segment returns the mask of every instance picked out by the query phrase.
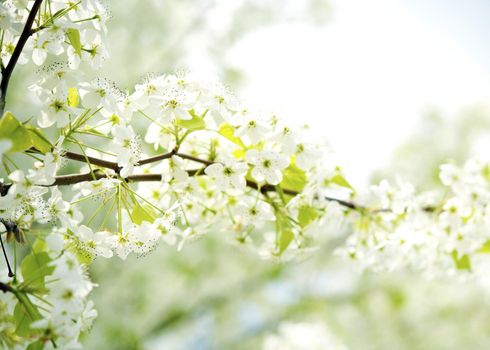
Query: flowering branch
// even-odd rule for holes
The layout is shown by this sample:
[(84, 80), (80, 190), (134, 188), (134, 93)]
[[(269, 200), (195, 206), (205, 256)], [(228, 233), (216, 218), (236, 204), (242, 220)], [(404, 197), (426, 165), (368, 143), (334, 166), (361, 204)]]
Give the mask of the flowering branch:
[[(138, 162), (138, 165), (150, 164), (162, 160), (171, 158), (173, 155), (209, 166), (214, 162), (183, 153), (172, 150), (172, 151), (144, 159)], [(88, 160), (91, 164), (106, 168), (111, 169), (118, 173), (120, 169), (117, 163), (83, 155), (72, 152), (65, 152), (64, 156), (69, 159), (84, 162)], [(65, 186), (87, 181), (93, 181), (94, 177), (90, 172), (83, 174), (76, 174), (57, 176), (55, 182), (50, 186)], [(123, 179), (129, 182), (157, 182), (162, 180), (162, 174), (135, 174)], [(261, 186), (258, 183), (251, 180), (246, 180), (247, 186), (253, 189), (258, 190), (262, 193), (275, 192), (276, 190), (275, 186), (268, 184)], [(328, 201), (335, 202), (347, 208), (354, 210), (361, 210), (365, 208), (355, 203), (336, 198), (325, 196), (324, 199)], [(109, 178), (112, 176), (98, 172), (94, 172), (95, 180), (105, 178)], [(285, 188), (282, 190), (284, 194), (294, 196), (300, 194), (296, 191)], [(190, 177), (202, 172), (202, 169), (186, 171)]]
[(36, 16), (42, 4), (43, 0), (35, 0), (35, 1), (30, 11), (25, 24), (22, 32), (19, 38), (18, 42), (6, 67), (4, 69), (2, 66), (2, 80), (0, 84), (0, 119), (5, 107), (6, 97), (8, 87), (10, 79), (16, 64), (25, 45), (31, 34), (31, 29), (34, 22)]

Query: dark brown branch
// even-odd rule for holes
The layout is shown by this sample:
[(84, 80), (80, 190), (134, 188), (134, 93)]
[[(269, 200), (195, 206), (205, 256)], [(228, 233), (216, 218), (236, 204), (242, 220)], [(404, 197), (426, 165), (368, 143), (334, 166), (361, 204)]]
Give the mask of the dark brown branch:
[(2, 80), (0, 84), (0, 119), (3, 114), (5, 108), (6, 98), (9, 82), (14, 69), (25, 45), (31, 34), (31, 29), (34, 22), (36, 16), (42, 4), (43, 0), (35, 0), (35, 1), (30, 11), (22, 32), (17, 43), (17, 44), (7, 65), (2, 71)]
[(92, 157), (81, 154), (76, 153), (68, 151), (64, 153), (64, 157), (69, 159), (74, 160), (85, 163), (87, 163), (87, 159), (89, 161), (91, 165), (95, 165), (101, 167), (114, 170), (118, 174), (120, 170), (120, 166), (115, 162), (108, 161), (97, 158)]
[(57, 176), (55, 181), (52, 185), (48, 185), (45, 187), (58, 186), (62, 186), (71, 185), (83, 182), (90, 181), (94, 181), (94, 176), (96, 181), (97, 180), (110, 177), (106, 174), (95, 171), (92, 176), (92, 173), (76, 174), (65, 175)]
[(138, 165), (143, 165), (156, 162), (162, 160), (170, 158), (174, 155), (176, 155), (176, 151), (174, 149), (173, 151), (166, 153), (143, 159), (138, 162)]
[(15, 294), (15, 290), (9, 285), (5, 283), (1, 282), (0, 283), (0, 291), (5, 292), (3, 293), (10, 292)]
[(214, 163), (211, 161), (198, 158), (191, 155), (180, 153), (176, 153), (176, 155), (184, 159), (192, 160), (192, 161), (200, 163), (206, 165), (210, 165)]

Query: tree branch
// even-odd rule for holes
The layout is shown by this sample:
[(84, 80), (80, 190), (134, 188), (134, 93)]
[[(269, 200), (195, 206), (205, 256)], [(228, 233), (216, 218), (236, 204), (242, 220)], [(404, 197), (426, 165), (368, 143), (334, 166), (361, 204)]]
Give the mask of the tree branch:
[[(96, 170), (94, 174), (90, 173), (62, 175), (56, 177), (55, 182), (50, 185), (46, 185), (46, 187), (57, 186), (66, 186), (88, 181), (94, 181), (93, 175), (95, 176), (95, 180), (99, 180), (105, 178), (114, 178), (113, 175), (102, 173)], [(213, 164), (213, 162), (174, 151), (144, 159), (137, 164), (140, 165), (146, 164), (170, 158), (173, 154), (181, 157), (207, 166)], [(163, 177), (161, 174), (134, 174), (123, 179), (128, 182), (155, 182), (162, 181)], [(87, 157), (91, 164), (114, 170), (118, 174), (120, 169), (117, 163), (103, 160), (91, 157)], [(260, 190), (261, 193), (276, 192), (276, 187), (270, 184), (260, 185), (257, 182), (247, 179), (245, 184), (249, 187), (256, 190)], [(335, 202), (347, 208), (354, 210), (362, 210), (366, 208), (355, 203), (331, 197), (325, 196), (324, 199), (328, 201)], [(86, 159), (84, 155), (71, 152), (65, 152), (64, 155), (66, 158), (86, 163)], [(4, 184), (0, 183), (0, 196), (4, 196), (7, 194), (11, 184)], [(199, 169), (187, 170), (188, 176), (195, 176), (203, 173), (203, 168)], [(300, 192), (285, 188), (282, 190), (285, 195), (296, 196)], [(431, 211), (424, 208), (425, 211)]]
[(15, 294), (15, 290), (9, 285), (5, 283), (1, 282), (0, 283), (0, 291), (5, 292), (3, 293), (10, 292)]
[(114, 170), (118, 174), (121, 168), (116, 162), (114, 162), (108, 161), (97, 158), (86, 156), (85, 155), (67, 151), (63, 155), (65, 158), (85, 163), (87, 163), (87, 159), (90, 163), (90, 164)]
[(178, 153), (174, 150), (173, 150), (170, 152), (166, 153), (143, 159), (138, 162), (138, 165), (143, 165), (155, 162), (166, 159), (171, 158), (172, 156), (177, 154)]
[(22, 32), (17, 43), (17, 44), (7, 65), (2, 71), (2, 80), (0, 84), (0, 119), (2, 116), (5, 108), (6, 98), (9, 82), (13, 71), (23, 49), (25, 45), (31, 34), (31, 29), (34, 22), (36, 16), (41, 6), (43, 0), (35, 0), (35, 1), (30, 11)]

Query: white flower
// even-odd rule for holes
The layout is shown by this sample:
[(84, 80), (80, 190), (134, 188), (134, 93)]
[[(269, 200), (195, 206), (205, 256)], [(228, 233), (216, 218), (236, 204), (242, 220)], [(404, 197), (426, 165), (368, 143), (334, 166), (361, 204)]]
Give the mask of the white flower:
[(77, 228), (76, 234), (81, 244), (81, 248), (86, 251), (92, 256), (101, 256), (107, 258), (112, 257), (113, 253), (109, 246), (109, 240), (110, 234), (107, 232), (95, 232), (84, 224)]
[(185, 163), (183, 159), (179, 156), (173, 155), (168, 161), (166, 166), (164, 168), (162, 176), (163, 181), (167, 182), (173, 179), (179, 183), (186, 183), (190, 177), (185, 169)]
[(112, 148), (117, 157), (117, 164), (122, 167), (120, 173), (122, 177), (126, 177), (132, 173), (135, 165), (138, 163), (141, 155), (141, 149), (139, 140), (136, 134), (131, 127), (127, 127), (119, 125), (115, 125), (112, 130), (114, 137), (112, 144)]
[(251, 173), (255, 180), (261, 182), (265, 181), (273, 185), (277, 185), (281, 182), (283, 177), (282, 170), (286, 168), (289, 164), (288, 159), (284, 156), (277, 152), (269, 150), (260, 151), (253, 149), (246, 152), (246, 160), (250, 163), (254, 165), (254, 167)]
[(154, 225), (157, 231), (162, 235), (162, 239), (168, 244), (172, 246), (176, 244), (178, 235), (180, 234), (179, 229), (175, 225), (172, 219), (165, 217), (159, 217), (154, 221)]
[(154, 116), (164, 124), (169, 124), (176, 120), (188, 120), (192, 119), (192, 115), (189, 112), (193, 107), (195, 103), (195, 98), (186, 91), (179, 88), (169, 88), (155, 100), (159, 102), (149, 110), (149, 114)]
[(7, 31), (12, 29), (12, 25), (14, 21), (15, 17), (15, 14), (10, 6), (6, 6), (4, 3), (0, 3), (0, 29)]
[(234, 210), (239, 219), (246, 225), (256, 225), (269, 220), (274, 220), (274, 214), (272, 208), (269, 204), (265, 202), (260, 200), (256, 200), (252, 198), (246, 197), (246, 199), (242, 201), (238, 204)]
[(251, 116), (247, 114), (243, 115), (244, 114), (238, 114), (238, 117), (234, 117), (238, 120), (239, 125), (235, 133), (237, 137), (247, 136), (252, 144), (256, 144), (261, 141), (264, 141), (264, 137), (269, 130), (265, 125), (263, 125), (261, 120), (257, 117)]
[(153, 122), (148, 128), (145, 137), (145, 142), (149, 143), (154, 145), (154, 150), (158, 149), (158, 147), (162, 147), (169, 150), (175, 148), (176, 142), (174, 134), (171, 130), (167, 128), (163, 128)]
[(46, 222), (50, 220), (54, 220), (59, 219), (63, 225), (68, 225), (70, 222), (70, 218), (68, 212), (70, 209), (70, 204), (63, 200), (61, 193), (57, 187), (53, 187), (51, 191), (51, 196), (47, 202), (46, 207), (48, 211), (45, 216), (44, 208), (39, 208), (41, 213), (38, 213), (40, 223), (41, 222)]
[(303, 143), (297, 143), (295, 153), (295, 164), (300, 168), (304, 170), (309, 170), (317, 163), (318, 159), (321, 159), (322, 155), (321, 153), (315, 145)]
[(248, 170), (248, 165), (242, 162), (236, 162), (231, 158), (227, 158), (221, 163), (214, 163), (210, 165), (205, 169), (205, 173), (213, 178), (216, 182), (217, 187), (222, 191), (234, 190), (238, 190), (240, 192), (244, 190), (246, 186), (245, 176)]
[(101, 105), (105, 107), (106, 109), (115, 110), (117, 101), (113, 91), (114, 90), (110, 83), (106, 81), (101, 79), (97, 79), (94, 83), (90, 84), (86, 83), (79, 84), (79, 91), (82, 101), (83, 106), (87, 108), (95, 109)]
[(72, 108), (68, 105), (67, 96), (66, 92), (59, 91), (53, 92), (49, 92), (45, 91), (40, 98), (42, 102), (44, 107), (41, 111), (40, 116), (38, 120), (38, 125), (42, 128), (46, 128), (51, 126), (56, 123), (56, 126), (59, 128), (66, 126), (69, 122), (69, 118)]

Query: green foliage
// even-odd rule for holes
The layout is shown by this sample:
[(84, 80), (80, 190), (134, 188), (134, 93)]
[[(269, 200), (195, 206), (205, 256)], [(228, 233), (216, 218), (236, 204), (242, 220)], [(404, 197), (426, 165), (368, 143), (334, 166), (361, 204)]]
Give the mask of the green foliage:
[(45, 277), (53, 272), (54, 267), (48, 265), (52, 260), (46, 252), (41, 252), (39, 253), (33, 253), (26, 256), (23, 260), (21, 264), (21, 270), (25, 285), (30, 288), (35, 289), (44, 289), (44, 283)]
[(80, 37), (80, 33), (77, 29), (71, 28), (65, 31), (70, 43), (78, 55), (81, 56), (82, 52), (82, 47)]
[(200, 116), (195, 113), (194, 110), (190, 110), (189, 113), (192, 117), (192, 119), (188, 120), (178, 120), (178, 124), (183, 127), (191, 131), (195, 131), (205, 129), (206, 125), (204, 119), (206, 112), (204, 113)]
[(14, 309), (14, 318), (16, 326), (16, 334), (22, 337), (30, 337), (34, 335), (40, 331), (31, 328), (31, 323), (41, 318), (39, 311), (35, 305), (31, 302), (27, 295), (22, 292), (17, 292), (16, 295), (19, 301), (16, 305)]
[(295, 237), (293, 231), (293, 224), (291, 220), (281, 208), (275, 208), (276, 224), (276, 245), (278, 249), (278, 254), (276, 255), (281, 255), (288, 247), (291, 243)]
[(298, 222), (301, 228), (303, 228), (307, 226), (312, 222), (318, 217), (318, 213), (316, 209), (314, 207), (308, 206), (307, 207), (306, 205), (299, 208), (298, 217)]
[(471, 262), (469, 256), (466, 254), (459, 257), (457, 251), (454, 250), (451, 254), (452, 257), (456, 267), (459, 270), (465, 270), (470, 271), (471, 269)]
[(40, 350), (44, 349), (44, 344), (41, 340), (34, 342), (30, 344), (29, 345), (26, 349), (27, 350)]
[(219, 126), (219, 131), (218, 129), (219, 134), (220, 134), (230, 141), (243, 148), (247, 148), (246, 147), (242, 140), (234, 135), (234, 129), (231, 125), (227, 123), (224, 123)]
[(10, 112), (6, 112), (0, 120), (0, 138), (8, 139), (12, 141), (12, 147), (9, 151), (16, 152), (20, 152), (29, 149), (32, 145), (31, 136), (29, 132), (26, 127), (19, 122)]
[(140, 225), (143, 221), (147, 221), (148, 222), (153, 223), (158, 216), (150, 205), (146, 204), (140, 205), (138, 202), (133, 208), (131, 215), (131, 218), (134, 223)]
[(292, 161), (290, 165), (284, 170), (283, 175), (283, 179), (280, 185), (283, 189), (287, 189), (299, 192), (301, 192), (305, 186), (307, 182), (307, 178), (305, 172), (301, 169), (297, 167), (293, 161)]
[(49, 152), (52, 147), (51, 143), (47, 139), (41, 130), (30, 125), (25, 125), (19, 122), (10, 112), (6, 112), (0, 120), (0, 139), (8, 139), (12, 141), (13, 146), (11, 147), (10, 152), (21, 152), (29, 149), (32, 147), (43, 153)]
[(330, 181), (331, 182), (343, 187), (353, 190), (353, 188), (347, 180), (340, 174), (337, 174), (331, 178)]
[(490, 252), (490, 240), (486, 240), (488, 241), (484, 242), (478, 251), (478, 253), (484, 253), (489, 254)]
[(50, 142), (46, 137), (42, 131), (41, 129), (33, 127), (34, 126), (29, 125), (25, 125), (25, 128), (28, 130), (30, 137), (31, 142), (31, 146), (39, 151), (44, 154), (50, 152), (52, 148), (52, 144)]

